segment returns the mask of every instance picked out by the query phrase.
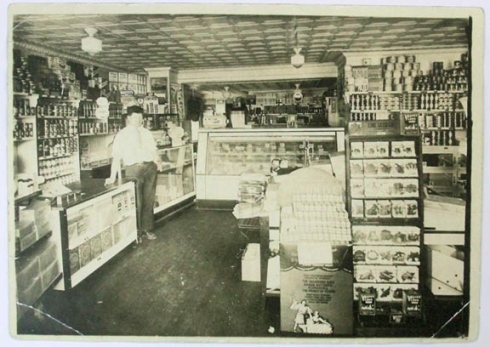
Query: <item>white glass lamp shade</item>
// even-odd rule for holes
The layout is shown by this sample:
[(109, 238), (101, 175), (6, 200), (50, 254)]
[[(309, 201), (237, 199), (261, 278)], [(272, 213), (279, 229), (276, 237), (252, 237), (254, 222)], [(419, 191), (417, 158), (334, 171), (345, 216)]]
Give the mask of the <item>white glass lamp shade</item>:
[(86, 28), (85, 30), (89, 36), (81, 39), (81, 46), (82, 50), (92, 55), (98, 53), (102, 51), (102, 41), (92, 36), (98, 31), (96, 29), (92, 28)]
[(301, 48), (294, 48), (295, 53), (292, 57), (291, 55), (291, 63), (295, 68), (299, 68), (304, 64), (305, 60), (304, 56), (300, 54), (301, 50)]

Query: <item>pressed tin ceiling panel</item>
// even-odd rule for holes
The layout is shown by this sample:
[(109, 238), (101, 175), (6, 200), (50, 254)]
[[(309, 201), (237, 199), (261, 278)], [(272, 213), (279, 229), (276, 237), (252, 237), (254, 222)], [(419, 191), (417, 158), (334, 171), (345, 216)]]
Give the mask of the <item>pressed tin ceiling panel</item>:
[[(288, 63), (296, 45), (301, 47), (307, 63), (319, 63), (332, 62), (339, 56), (329, 52), (372, 51), (392, 49), (429, 49), (435, 47), (460, 47), (469, 44), (465, 33), (468, 20), (464, 18), (443, 19), (425, 18), (391, 18), (316, 16), (189, 15), (136, 14), (130, 15), (107, 14), (85, 15), (70, 14), (56, 15), (32, 15), (14, 16), (14, 41), (40, 45), (82, 58), (89, 58), (88, 54), (81, 50), (80, 41), (86, 35), (84, 28), (93, 27), (98, 30), (96, 37), (103, 41), (103, 51), (90, 59), (123, 71), (143, 72), (146, 68), (171, 66), (176, 69), (221, 68)], [(276, 88), (281, 86), (277, 84), (267, 86)], [(139, 54), (143, 51), (151, 54)], [(316, 81), (316, 86), (322, 82)]]

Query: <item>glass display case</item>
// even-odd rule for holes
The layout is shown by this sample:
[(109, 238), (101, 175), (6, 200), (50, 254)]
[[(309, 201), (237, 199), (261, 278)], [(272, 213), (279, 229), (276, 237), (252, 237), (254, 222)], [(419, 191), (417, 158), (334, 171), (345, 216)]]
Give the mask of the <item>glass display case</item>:
[(195, 183), (194, 154), (192, 144), (188, 144), (181, 146), (159, 149), (158, 153), (163, 163), (163, 170), (157, 174), (157, 182), (155, 204), (154, 212), (158, 213), (166, 209), (195, 196)]
[(130, 244), (137, 239), (137, 223), (135, 199), (135, 184), (130, 181), (111, 188), (105, 188), (103, 178), (83, 183), (79, 188), (83, 195), (80, 199), (58, 206), (59, 211), (54, 211), (56, 221), (53, 226), (54, 235), (60, 239), (59, 255), (62, 263), (63, 280), (56, 285), (55, 289), (62, 290), (67, 290), (74, 287), (95, 271)]
[(344, 147), (344, 129), (336, 128), (327, 128), (323, 129), (255, 129), (251, 130), (239, 129), (201, 129), (198, 142), (199, 148), (196, 178), (197, 200), (237, 200), (239, 176), (244, 173), (257, 173), (269, 175), (274, 171), (281, 173), (288, 173), (302, 167), (317, 165), (325, 165), (329, 163), (329, 153), (343, 151)]

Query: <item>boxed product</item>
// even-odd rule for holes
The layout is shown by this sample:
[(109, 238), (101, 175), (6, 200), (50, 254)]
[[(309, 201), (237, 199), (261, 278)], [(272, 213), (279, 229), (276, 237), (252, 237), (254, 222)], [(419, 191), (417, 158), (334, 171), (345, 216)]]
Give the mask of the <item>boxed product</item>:
[(351, 201), (352, 213), (352, 217), (355, 218), (363, 218), (364, 216), (364, 202), (361, 200), (353, 200)]
[(389, 177), (393, 175), (394, 167), (392, 160), (386, 159), (384, 160), (379, 160), (378, 163), (378, 171), (377, 169), (378, 176), (383, 177)]
[(362, 179), (351, 179), (351, 196), (354, 197), (363, 197), (364, 195), (364, 180)]
[(363, 142), (352, 142), (351, 145), (351, 157), (354, 158), (363, 158), (364, 154)]
[(365, 160), (363, 161), (364, 167), (364, 176), (367, 177), (374, 177), (378, 175), (378, 164), (379, 164), (377, 160)]
[(387, 283), (396, 282), (397, 280), (397, 270), (396, 266), (377, 266), (376, 269), (376, 281), (380, 283)]
[(127, 84), (128, 82), (128, 74), (126, 73), (119, 72), (118, 75), (118, 81), (121, 85), (121, 83)]
[(358, 311), (359, 315), (366, 316), (376, 316), (376, 301), (377, 293), (374, 288), (370, 288), (367, 290), (360, 290), (358, 294)]
[(80, 266), (83, 267), (89, 263), (92, 259), (91, 258), (91, 253), (90, 242), (88, 241), (79, 246), (78, 249), (79, 252)]
[(402, 265), (406, 263), (407, 254), (406, 253), (406, 248), (404, 247), (393, 247), (392, 250), (393, 255), (392, 258), (392, 263), (395, 264), (400, 264)]
[(408, 316), (414, 316), (418, 317), (422, 315), (422, 296), (420, 292), (415, 290), (406, 290), (404, 292), (402, 308), (405, 315)]
[(377, 142), (364, 142), (363, 145), (364, 150), (363, 153), (364, 157), (369, 158), (377, 157), (378, 155), (378, 151)]
[(352, 239), (354, 244), (357, 245), (367, 244), (368, 227), (364, 226), (353, 225), (352, 228)]
[(363, 282), (367, 282), (372, 283), (376, 282), (375, 273), (375, 271), (372, 266), (364, 265), (356, 265), (354, 268), (354, 277), (356, 281), (361, 283)]
[(70, 271), (72, 275), (80, 269), (80, 259), (78, 251), (78, 246), (77, 248), (69, 250), (69, 255)]
[[(378, 232), (379, 230), (379, 236), (380, 240), (379, 243), (382, 244), (392, 244), (393, 242), (393, 233), (394, 235), (393, 227), (389, 226), (385, 226), (387, 227), (379, 227)], [(390, 203), (393, 204), (393, 202)]]
[(419, 195), (419, 183), (417, 179), (407, 179), (405, 180), (404, 181), (404, 186), (403, 191), (405, 196), (416, 197)]
[(420, 263), (420, 249), (417, 247), (406, 247), (405, 250), (406, 254), (406, 258), (405, 260), (406, 264), (417, 265), (421, 264)]
[(403, 157), (404, 155), (404, 151), (403, 142), (401, 141), (394, 141), (392, 142), (391, 143), (391, 156), (394, 157)]
[(370, 246), (364, 248), (364, 249), (366, 253), (366, 263), (369, 264), (378, 264), (380, 259), (380, 256), (378, 247), (368, 247)]
[(384, 183), (385, 182), (377, 179), (372, 179), (366, 178), (364, 181), (364, 193), (366, 197), (368, 197), (386, 196), (387, 195), (382, 195), (382, 187)]
[(401, 301), (403, 300), (404, 292), (411, 291), (417, 291), (418, 289), (418, 284), (403, 284), (399, 283), (401, 284), (393, 284), (392, 286), (393, 296), (393, 300), (397, 301)]
[(364, 294), (376, 293), (376, 284), (366, 283), (354, 283), (353, 288), (353, 292), (354, 300), (359, 300), (360, 296)]
[(358, 160), (354, 160), (350, 162), (350, 165), (351, 177), (362, 177), (364, 176), (363, 161)]
[(100, 233), (101, 244), (102, 252), (112, 247), (113, 243), (112, 228), (110, 227)]
[(389, 142), (384, 141), (380, 142), (382, 141), (376, 143), (377, 152), (376, 152), (378, 157), (384, 157), (389, 156)]
[(368, 201), (364, 201), (365, 211), (365, 217), (370, 218), (378, 218), (379, 216), (379, 209), (378, 202), (375, 200), (366, 200)]
[(419, 270), (417, 266), (398, 266), (397, 269), (397, 275), (396, 275), (398, 283), (419, 283)]
[(404, 201), (402, 200), (392, 200), (392, 217), (395, 218), (405, 218), (406, 216), (406, 205)]
[(392, 264), (393, 262), (393, 253), (391, 248), (389, 247), (381, 247), (378, 249), (379, 253), (379, 259), (378, 263), (381, 264)]
[(406, 205), (406, 218), (418, 218), (418, 204), (417, 200), (404, 200), (404, 201)]
[(102, 252), (102, 245), (101, 240), (101, 236), (100, 234), (90, 239), (89, 244), (90, 242), (91, 255), (91, 259), (96, 259)]
[(378, 284), (376, 285), (377, 295), (377, 300), (380, 301), (392, 301), (393, 297), (393, 293), (392, 286), (389, 284)]
[(118, 72), (109, 72), (108, 77), (109, 82), (118, 82)]
[(378, 210), (378, 217), (381, 218), (391, 218), (392, 213), (391, 210), (391, 202), (388, 200), (377, 200)]
[(354, 264), (366, 264), (366, 247), (360, 246), (353, 246), (353, 260)]

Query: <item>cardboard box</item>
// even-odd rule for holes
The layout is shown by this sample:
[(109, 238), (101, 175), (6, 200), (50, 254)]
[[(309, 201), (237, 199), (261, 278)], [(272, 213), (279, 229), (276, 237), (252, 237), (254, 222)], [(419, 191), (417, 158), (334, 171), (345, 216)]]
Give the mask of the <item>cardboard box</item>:
[(261, 278), (260, 273), (260, 244), (256, 243), (251, 243), (247, 245), (247, 246), (242, 256), (242, 281), (260, 282)]
[[(455, 247), (444, 245), (433, 245), (431, 246), (427, 246), (427, 274), (429, 278), (432, 278), (448, 286), (457, 291), (462, 292), (464, 280), (464, 263), (463, 256)], [(444, 291), (446, 289), (440, 289)]]
[(463, 294), (462, 291), (457, 290), (453, 288), (438, 280), (431, 277), (428, 277), (427, 281), (427, 285), (431, 291), (434, 295), (449, 296), (460, 296)]

